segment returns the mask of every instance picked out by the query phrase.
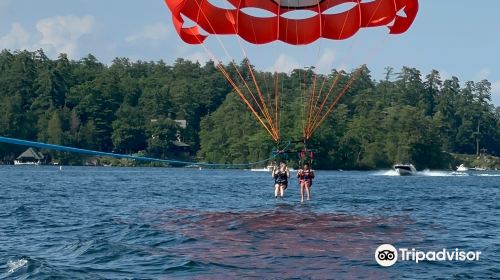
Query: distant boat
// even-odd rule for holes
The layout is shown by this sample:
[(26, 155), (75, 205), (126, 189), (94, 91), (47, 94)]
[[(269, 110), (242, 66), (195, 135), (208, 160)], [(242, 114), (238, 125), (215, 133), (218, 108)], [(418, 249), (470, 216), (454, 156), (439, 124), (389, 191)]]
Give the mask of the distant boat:
[(488, 169), (479, 167), (475, 167), (473, 168), (469, 168), (469, 170), (476, 171), (488, 171), (486, 170)]
[(404, 176), (415, 175), (416, 173), (417, 172), (415, 167), (411, 164), (397, 164), (392, 168), (399, 174), (397, 175)]
[(273, 165), (269, 165), (264, 168), (254, 168), (250, 169), (250, 171), (257, 172), (272, 172), (274, 167)]
[[(269, 165), (264, 168), (251, 168), (250, 171), (257, 172), (272, 172), (274, 167), (273, 165)], [(296, 170), (293, 168), (289, 168), (287, 169), (291, 172), (295, 172)]]
[(470, 169), (463, 164), (460, 164), (457, 168), (457, 170), (455, 171), (460, 172), (465, 172), (469, 170)]

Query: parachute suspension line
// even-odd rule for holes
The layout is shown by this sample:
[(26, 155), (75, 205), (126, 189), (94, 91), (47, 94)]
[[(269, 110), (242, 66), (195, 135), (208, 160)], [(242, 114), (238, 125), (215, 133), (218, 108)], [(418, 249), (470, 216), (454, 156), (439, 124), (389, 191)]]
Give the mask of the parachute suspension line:
[[(309, 111), (308, 113), (307, 126), (308, 128), (311, 124), (311, 115), (313, 112), (313, 102), (315, 98), (316, 94), (317, 75), (318, 74), (314, 74), (313, 84), (312, 93), (310, 97), (309, 103), (310, 103)], [(307, 134), (306, 135), (307, 137)]]
[[(262, 105), (257, 99), (251, 90), (246, 82), (245, 81), (246, 87), (256, 105), (266, 120), (272, 132), (273, 139), (277, 142), (277, 137), (275, 131), (275, 129), (272, 121), (270, 117), (266, 112)], [(238, 75), (242, 81), (244, 78), (241, 73), (242, 72), (237, 71)], [(233, 65), (237, 70), (237, 67), (233, 61)], [(248, 58), (244, 60), (248, 61)], [(264, 101), (260, 98), (262, 102)]]
[(261, 116), (257, 113), (255, 109), (248, 100), (236, 83), (231, 77), (225, 68), (220, 60), (216, 58), (214, 54), (202, 43), (200, 43), (201, 45), (210, 57), (215, 61), (217, 61), (217, 66), (216, 66), (226, 79), (231, 85), (240, 98), (251, 112), (261, 124), (265, 130), (269, 133), (271, 137), (275, 140), (275, 137), (273, 133), (270, 129), (265, 123)]
[(231, 77), (225, 68), (220, 60), (216, 58), (214, 54), (202, 43), (201, 44), (202, 46), (209, 56), (215, 61), (217, 61), (217, 66), (216, 66), (226, 79), (231, 85), (240, 98), (251, 112), (261, 124), (263, 127), (270, 135), (274, 140), (276, 140), (274, 135), (270, 128), (266, 125), (264, 121), (251, 104), (236, 83)]
[(233, 87), (237, 93), (250, 110), (257, 119), (275, 141), (277, 141), (277, 139), (273, 131), (266, 125), (264, 121), (261, 117), (259, 113), (256, 112), (256, 111), (236, 84), (229, 75), (226, 70), (220, 62), (218, 65), (220, 71), (221, 71), (228, 81)]
[[(256, 76), (250, 63), (246, 50), (243, 45), (241, 38), (237, 35), (237, 40), (243, 55), (245, 63), (252, 78), (253, 83), (257, 92), (259, 102), (247, 84), (245, 79), (238, 70), (237, 71), (240, 78), (244, 83), (253, 100), (257, 106), (264, 117), (269, 126), (269, 128), (272, 132), (275, 142), (279, 140), (279, 133), (278, 129), (275, 125), (269, 112), (268, 106), (264, 99), (262, 92), (257, 81)], [(233, 25), (234, 33), (239, 33), (235, 25)], [(252, 28), (255, 38), (256, 36), (255, 29), (252, 23)], [(264, 81), (269, 93), (269, 88), (267, 87), (267, 83), (264, 76)], [(238, 6), (239, 9), (241, 7), (242, 1), (240, 0)], [(236, 65), (233, 65), (236, 70)], [(239, 16), (239, 14), (236, 15)]]
[[(319, 17), (319, 24), (320, 38), (322, 38), (323, 34), (323, 25), (322, 18), (323, 12), (321, 8), (320, 1), (318, 1), (317, 4), (318, 11)], [(321, 48), (321, 40), (320, 42), (320, 50)], [(318, 54), (319, 56), (319, 51)]]
[[(315, 125), (312, 129), (311, 135), (313, 133), (314, 133), (315, 130), (319, 128), (326, 118), (331, 112), (342, 96), (344, 95), (354, 82), (354, 81), (358, 79), (361, 75), (366, 66), (366, 64), (364, 64), (353, 73), (349, 81), (339, 94), (334, 100), (332, 104), (331, 104), (326, 112), (322, 117)], [(371, 56), (365, 61), (371, 61), (377, 55), (380, 50), (380, 48), (385, 40), (387, 39), (385, 38), (378, 44), (375, 45), (379, 47), (371, 53)]]
[(303, 78), (302, 85), (303, 83), (304, 88), (305, 89), (301, 90), (301, 107), (303, 130), (303, 139), (306, 139), (305, 129), (306, 127), (306, 102), (307, 84), (307, 75), (308, 73), (306, 69), (304, 69)]
[[(257, 92), (263, 108), (263, 113), (266, 117), (277, 139), (275, 139), (276, 142), (279, 141), (279, 129), (276, 124), (276, 120), (273, 121), (271, 116), (269, 110), (268, 106), (264, 99), (262, 92), (258, 84), (256, 77), (252, 68), (249, 62), (248, 56), (245, 49), (242, 44), (241, 39), (239, 36), (237, 36), (239, 44), (243, 53), (244, 54), (246, 63), (249, 71), (252, 77)], [(254, 38), (257, 39), (257, 35), (252, 21), (252, 31), (254, 35)], [(241, 0), (239, 2), (239, 8), (241, 5)]]
[[(282, 75), (284, 76), (281, 80), (281, 92), (284, 93), (284, 88), (285, 78), (287, 78), (287, 75), (285, 74)], [(280, 128), (281, 128), (282, 120), (282, 114), (281, 110), (278, 110), (279, 114), (278, 119), (279, 117), (278, 126)], [(278, 102), (280, 102), (280, 107), (283, 108), (283, 102), (284, 102), (283, 98), (280, 98)]]
[[(309, 117), (311, 113), (311, 99), (313, 95), (313, 90), (314, 86), (310, 86), (306, 91), (306, 93), (307, 97), (306, 102), (304, 105), (304, 112), (305, 110), (304, 120), (305, 126), (308, 127), (309, 125)], [(307, 135), (304, 130), (304, 139), (305, 139)], [(313, 80), (314, 80), (314, 78), (310, 78)], [(314, 72), (313, 75), (315, 75)]]
[(272, 118), (270, 115), (267, 103), (265, 101), (262, 93), (258, 84), (254, 73), (248, 59), (246, 59), (248, 68), (250, 72), (257, 91), (260, 101), (264, 109), (263, 113), (264, 113), (267, 118), (270, 125), (276, 135), (277, 138), (279, 138), (279, 132), (277, 127), (273, 122)]
[(314, 100), (313, 112), (312, 114), (310, 123), (312, 124), (313, 123), (317, 108), (318, 108), (320, 100), (321, 100), (322, 94), (324, 92), (324, 88), (328, 79), (328, 77), (327, 75), (323, 75), (323, 80), (317, 97), (315, 101)]
[[(263, 73), (263, 80), (264, 84), (267, 94), (267, 104), (272, 104), (271, 95), (271, 89), (269, 88), (268, 77), (267, 73)], [(273, 79), (273, 77), (271, 74), (271, 79)], [(274, 89), (273, 92), (274, 94)], [(272, 105), (271, 108), (272, 110)]]
[[(314, 108), (314, 112), (310, 112), (311, 114), (308, 119), (307, 125), (304, 129), (304, 137), (305, 139), (309, 139), (312, 135), (313, 133), (312, 128), (314, 125), (314, 123), (318, 117), (317, 115), (321, 114), (322, 109), (328, 100), (333, 89), (338, 81), (339, 76), (337, 74), (337, 78), (335, 79), (330, 87), (328, 92), (320, 108), (316, 111), (315, 105)], [(341, 38), (344, 32), (351, 10), (347, 11), (347, 15), (344, 20), (339, 37), (340, 38)], [(321, 96), (321, 92), (323, 88), (323, 86), (322, 85), (321, 90), (318, 94), (318, 96)], [(311, 111), (313, 111), (313, 107), (311, 105)], [(358, 0), (358, 6), (360, 5)], [(326, 82), (326, 78), (325, 76), (325, 80)], [(318, 100), (319, 102), (319, 97)]]
[[(308, 72), (304, 70), (304, 91), (302, 91), (302, 123), (303, 129), (306, 125), (306, 121), (305, 117), (306, 113), (306, 109), (305, 94), (307, 90), (307, 83), (306, 81)], [(294, 23), (295, 27), (296, 41), (296, 45), (299, 45), (298, 28), (298, 26), (297, 21), (291, 21)], [(286, 20), (287, 24), (287, 29), (288, 27), (288, 19)], [(299, 74), (299, 78), (300, 80), (300, 76)], [(306, 134), (302, 135), (305, 136), (305, 135)]]
[[(316, 108), (320, 99), (324, 86), (325, 81), (326, 83), (326, 77), (325, 77), (321, 87), (316, 97), (316, 92), (317, 74), (314, 74), (313, 87), (310, 97), (309, 104), (309, 110), (307, 114), (307, 120), (305, 121), (305, 125), (303, 129), (304, 139), (308, 139), (313, 135), (312, 128), (314, 126), (314, 122), (317, 118), (316, 115), (322, 111), (316, 112)], [(339, 39), (342, 38), (351, 10), (349, 10), (343, 22), (341, 30), (339, 35)], [(325, 98), (323, 103), (327, 102), (331, 92), (332, 91), (336, 83), (335, 81), (330, 88), (329, 92)], [(321, 15), (320, 17), (320, 32), (322, 32), (322, 26)], [(321, 9), (318, 1), (318, 12), (321, 14)], [(318, 57), (320, 56), (320, 48), (318, 51)], [(318, 58), (317, 65), (319, 65), (320, 58)], [(357, 0), (359, 7), (360, 0)]]
[[(279, 99), (280, 101), (279, 94), (279, 74), (277, 71), (275, 74), (275, 88), (274, 93), (275, 91), (274, 100), (275, 106), (274, 110), (275, 116), (275, 126), (277, 127), (277, 131), (279, 134), (280, 130), (279, 123), (280, 119), (279, 110)], [(278, 134), (278, 138), (279, 140), (279, 136)]]
[[(273, 127), (271, 115), (270, 117), (269, 112), (267, 105), (263, 98), (261, 91), (256, 79), (251, 65), (250, 64), (250, 60), (244, 47), (239, 36), (236, 36), (242, 53), (245, 58), (245, 63), (251, 76), (256, 89), (259, 96), (259, 100), (261, 101), (260, 105), (263, 109), (264, 110), (261, 109), (262, 112), (270, 126), (274, 134), (276, 134), (276, 129)], [(255, 39), (257, 36), (254, 27), (252, 22), (252, 29)], [(241, 7), (242, 0), (238, 1), (238, 9), (242, 8)], [(239, 32), (233, 24), (233, 28), (236, 34)], [(239, 20), (239, 13), (237, 13), (237, 19), (236, 17), (237, 23)], [(255, 102), (258, 104), (257, 99), (256, 101), (254, 97)]]
[[(320, 3), (320, 1), (317, 2), (317, 6), (319, 17), (319, 25), (320, 37), (321, 39), (322, 38), (323, 32), (323, 12)], [(323, 40), (319, 39), (318, 49), (317, 56), (316, 69), (319, 69), (320, 64), (321, 60), (321, 54), (322, 44)], [(311, 108), (308, 117), (307, 127), (311, 126), (310, 125), (311, 117), (313, 112), (316, 107), (316, 102), (314, 102), (315, 97), (311, 97)], [(317, 98), (318, 99), (322, 92), (325, 80), (325, 78), (318, 93)]]
[[(324, 107), (328, 101), (330, 96), (332, 92), (339, 80), (341, 72), (338, 72), (336, 77), (333, 81), (323, 102), (314, 115), (313, 119), (307, 129), (306, 135), (305, 139), (309, 139), (324, 121), (331, 112), (335, 106), (362, 72), (362, 66), (354, 73), (348, 83), (336, 97), (328, 107), (325, 113), (321, 115)], [(379, 2), (377, 6), (374, 10), (371, 16), (369, 21), (372, 21), (375, 15), (380, 7), (381, 3)], [(352, 10), (349, 10), (341, 30), (340, 37), (342, 36), (346, 23), (349, 14)], [(361, 12), (361, 0), (357, 0), (358, 6), (359, 11)], [(361, 27), (361, 18), (359, 24)], [(353, 48), (350, 48), (351, 53)], [(377, 45), (380, 46), (380, 44)], [(374, 52), (371, 53), (374, 54)]]
[[(302, 72), (301, 74), (299, 70), (298, 73), (298, 75), (300, 95), (300, 114), (302, 125), (302, 132), (304, 132), (306, 128), (305, 116), (304, 107), (305, 97), (306, 87), (305, 83), (302, 82), (302, 76), (301, 78)], [(303, 133), (302, 138), (304, 138), (306, 137), (305, 133)], [(301, 87), (303, 86), (304, 88)]]
[[(375, 15), (379, 9), (381, 5), (382, 1), (378, 1), (378, 3), (376, 7), (369, 20), (369, 22), (373, 22), (372, 21)], [(359, 3), (360, 0), (358, 0)]]
[[(265, 122), (261, 116), (246, 97), (246, 96), (235, 81), (231, 77), (229, 73), (225, 68), (220, 60), (215, 57), (208, 49), (203, 42), (199, 42), (208, 53), (218, 61), (217, 67), (232, 86), (236, 92), (253, 114), (270, 135), (274, 141), (278, 141), (278, 138), (274, 128), (271, 120), (267, 114), (267, 116), (247, 83), (236, 64), (235, 65), (234, 60), (220, 38), (216, 36), (216, 38), (219, 44), (228, 58), (232, 60), (230, 63), (233, 67), (243, 83), (249, 94), (254, 101), (260, 111), (264, 116)], [(199, 9), (198, 18), (199, 20), (200, 13), (204, 17), (212, 30), (214, 30), (213, 26), (201, 7), (202, 4), (206, 0), (202, 0), (202, 3), (197, 1), (196, 2)], [(246, 60), (248, 64), (248, 57)]]
[(312, 133), (323, 123), (326, 118), (331, 112), (335, 106), (338, 102), (343, 96), (345, 94), (352, 84), (362, 72), (362, 68), (359, 68), (352, 76), (346, 85), (342, 90), (336, 97), (330, 105), (325, 113), (317, 123), (312, 127), (311, 132)]
[[(277, 69), (274, 69), (274, 75), (273, 79), (274, 83), (274, 106), (275, 122), (277, 129), (277, 130), (279, 134), (281, 130), (280, 125), (281, 118), (280, 111), (280, 106), (279, 83), (279, 73)], [(281, 25), (280, 27), (281, 7), (282, 6), (278, 5), (278, 13), (276, 17), (276, 38), (279, 38), (280, 31)], [(283, 89), (282, 87), (282, 91), (283, 93)]]
[(338, 82), (339, 81), (341, 72), (337, 72), (336, 76), (333, 80), (331, 85), (323, 101), (320, 106), (316, 111), (313, 118), (311, 124), (312, 122), (311, 126), (307, 127), (307, 130), (305, 139), (309, 139), (312, 135), (313, 133), (313, 129), (312, 129), (318, 118), (319, 118), (324, 107), (328, 101), (331, 94), (333, 90)]

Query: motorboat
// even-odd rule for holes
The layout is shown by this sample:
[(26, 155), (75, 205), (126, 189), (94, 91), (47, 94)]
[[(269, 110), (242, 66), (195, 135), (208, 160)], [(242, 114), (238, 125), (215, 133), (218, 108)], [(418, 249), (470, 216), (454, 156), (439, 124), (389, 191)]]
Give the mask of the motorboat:
[(475, 168), (471, 168), (468, 170), (477, 171), (487, 171), (487, 169), (482, 167), (473, 167)]
[(411, 164), (397, 164), (393, 167), (395, 171), (396, 171), (398, 175), (403, 176), (415, 175), (416, 173), (417, 172), (415, 167)]
[(464, 172), (469, 171), (469, 168), (464, 165), (465, 164), (461, 164), (458, 166), (457, 167), (456, 171), (459, 172)]
[(274, 168), (274, 165), (269, 165), (264, 168), (254, 168), (250, 169), (250, 171), (259, 172), (272, 172)]
[[(264, 168), (251, 168), (250, 171), (259, 172), (272, 172), (273, 170), (276, 166), (274, 165), (269, 165)], [(294, 172), (297, 171), (293, 168), (289, 167), (288, 169), (290, 172)]]

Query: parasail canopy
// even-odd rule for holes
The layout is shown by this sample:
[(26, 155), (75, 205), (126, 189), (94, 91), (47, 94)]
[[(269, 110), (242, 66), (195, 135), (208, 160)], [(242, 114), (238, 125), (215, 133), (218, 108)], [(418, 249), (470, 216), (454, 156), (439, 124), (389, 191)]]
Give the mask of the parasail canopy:
[[(164, 0), (172, 13), (174, 25), (179, 35), (188, 44), (201, 44), (208, 36), (200, 34), (200, 28), (210, 34), (219, 35), (236, 35), (253, 44), (264, 44), (279, 40), (294, 45), (302, 45), (311, 43), (321, 38), (340, 40), (350, 38), (363, 28), (388, 26), (391, 34), (398, 34), (406, 32), (413, 22), (418, 12), (418, 0), (226, 0), (236, 8), (232, 9), (221, 8), (212, 4), (207, 0)], [(284, 16), (287, 12), (302, 10), (312, 12), (313, 16), (301, 19), (291, 19)], [(273, 15), (269, 17), (260, 17), (246, 13), (246, 8), (261, 9)], [(346, 11), (335, 13), (329, 13), (329, 10), (341, 5), (349, 3), (353, 4), (352, 8)], [(198, 26), (185, 27), (185, 22), (183, 16), (194, 22)]]

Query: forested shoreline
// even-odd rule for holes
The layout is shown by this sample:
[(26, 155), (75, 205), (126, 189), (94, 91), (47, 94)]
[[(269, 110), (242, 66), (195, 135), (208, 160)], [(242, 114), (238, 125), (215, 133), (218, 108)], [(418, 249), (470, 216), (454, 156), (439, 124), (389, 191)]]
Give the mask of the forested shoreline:
[[(275, 144), (259, 125), (211, 61), (204, 65), (179, 58), (171, 65), (161, 61), (156, 62), (132, 61), (126, 58), (117, 58), (109, 65), (103, 64), (91, 55), (75, 61), (62, 54), (56, 59), (50, 59), (40, 50), (35, 52), (3, 50), (0, 54), (0, 136), (24, 139), (108, 152), (144, 155), (161, 158), (179, 157), (174, 142), (178, 140), (189, 145), (189, 154), (184, 158), (199, 161), (225, 163), (243, 163), (268, 158)], [(332, 113), (310, 141), (309, 146), (317, 150), (314, 164), (317, 169), (362, 169), (385, 168), (397, 162), (413, 162), (419, 168), (450, 168), (454, 163), (450, 154), (472, 154), (483, 153), (496, 156), (500, 155), (500, 109), (491, 103), (491, 84), (487, 81), (461, 81), (456, 77), (441, 79), (439, 72), (434, 70), (424, 75), (416, 68), (404, 67), (398, 70), (387, 68), (385, 79), (377, 81), (372, 78), (368, 67), (362, 66), (363, 70)], [(302, 121), (300, 117), (303, 104), (300, 77), (305, 70), (295, 70), (288, 74), (282, 73), (282, 105), (280, 121), (283, 142), (301, 137)], [(0, 143), (0, 162), (9, 163), (26, 148)], [(66, 164), (82, 164), (86, 159), (78, 155), (44, 151), (54, 160)], [(332, 70), (325, 80), (340, 76), (340, 85), (347, 83), (354, 73)], [(184, 129), (178, 120), (185, 120), (187, 125)], [(257, 75), (266, 76), (271, 74), (257, 71)], [(292, 144), (294, 150), (300, 148), (300, 144)], [(297, 161), (292, 154), (290, 160)]]

